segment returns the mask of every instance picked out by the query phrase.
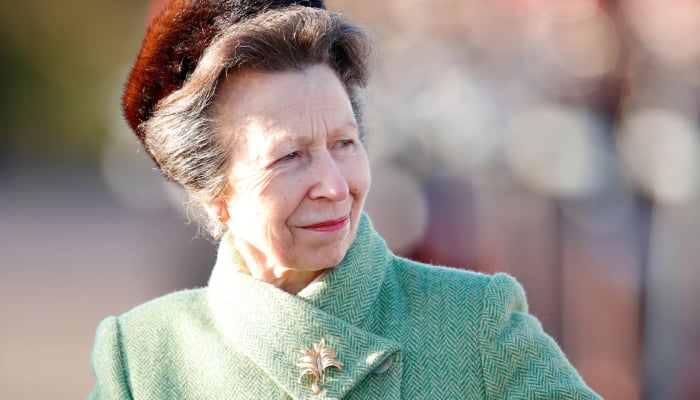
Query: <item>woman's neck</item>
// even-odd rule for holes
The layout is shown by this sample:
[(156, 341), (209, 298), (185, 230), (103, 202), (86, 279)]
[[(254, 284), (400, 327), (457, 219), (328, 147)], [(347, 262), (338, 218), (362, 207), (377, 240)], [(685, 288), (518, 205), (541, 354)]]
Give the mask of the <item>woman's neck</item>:
[(325, 270), (317, 271), (300, 271), (282, 267), (275, 267), (272, 271), (268, 270), (259, 276), (251, 275), (256, 278), (267, 282), (291, 294), (296, 294), (306, 287), (323, 273)]
[(281, 266), (271, 262), (257, 252), (251, 251), (245, 244), (237, 243), (236, 247), (244, 264), (245, 271), (254, 278), (271, 284), (280, 289), (292, 294), (296, 294), (306, 287), (317, 278), (325, 272), (325, 270), (302, 270)]

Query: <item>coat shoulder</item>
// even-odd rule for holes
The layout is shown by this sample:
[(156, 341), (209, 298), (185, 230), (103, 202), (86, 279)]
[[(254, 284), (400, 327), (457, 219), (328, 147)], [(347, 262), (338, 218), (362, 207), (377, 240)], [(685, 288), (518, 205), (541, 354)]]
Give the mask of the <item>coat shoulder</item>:
[(121, 315), (118, 318), (121, 329), (128, 331), (132, 329), (142, 330), (176, 326), (185, 322), (191, 323), (204, 318), (209, 314), (207, 298), (207, 289), (202, 288), (198, 289), (189, 289), (171, 293), (149, 301), (137, 306)]
[(413, 261), (404, 258), (396, 257), (393, 264), (400, 282), (404, 287), (409, 289), (413, 288), (423, 295), (443, 297), (447, 296), (458, 302), (458, 298), (468, 298), (480, 301), (495, 277), (479, 272), (449, 267), (432, 265)]
[(423, 296), (449, 297), (453, 302), (460, 303), (460, 299), (467, 300), (475, 307), (488, 314), (506, 314), (513, 309), (527, 312), (528, 308), (524, 288), (514, 277), (506, 273), (500, 272), (491, 275), (475, 271), (428, 264), (417, 262), (396, 256), (394, 260), (394, 268), (397, 273), (398, 279), (404, 289), (415, 290)]
[(154, 299), (139, 305), (117, 317), (112, 317), (118, 329), (122, 347), (127, 351), (147, 352), (146, 350), (157, 352), (179, 340), (186, 340), (203, 335), (207, 332), (214, 330), (214, 324), (208, 301), (208, 289), (202, 288), (200, 289), (190, 289), (174, 292)]
[[(223, 340), (212, 315), (208, 299), (208, 289), (195, 289), (177, 292), (146, 302), (117, 317), (109, 317), (100, 324), (93, 354), (93, 363), (97, 382), (95, 391), (98, 395), (106, 390), (128, 392), (131, 396), (118, 398), (232, 398), (224, 385), (210, 385), (212, 381), (225, 383), (239, 371), (238, 364), (246, 366), (244, 358)], [(220, 397), (226, 391), (226, 396)], [(219, 368), (214, 366), (225, 365)]]

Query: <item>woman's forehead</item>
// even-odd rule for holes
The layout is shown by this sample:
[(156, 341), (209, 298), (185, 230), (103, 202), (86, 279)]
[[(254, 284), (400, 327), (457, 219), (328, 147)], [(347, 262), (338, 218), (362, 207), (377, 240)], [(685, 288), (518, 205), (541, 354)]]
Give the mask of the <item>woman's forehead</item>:
[[(357, 136), (358, 132), (357, 125), (352, 114), (345, 118), (338, 118), (334, 117), (325, 119), (312, 117), (306, 118), (302, 117), (298, 118), (269, 120), (257, 119), (249, 119), (233, 134), (237, 136), (234, 140), (234, 145), (239, 151), (244, 150), (250, 153), (255, 159), (255, 154), (270, 151), (293, 151), (299, 148), (311, 145), (315, 143), (322, 143), (333, 138), (344, 138)], [(258, 154), (264, 158), (267, 154)]]
[(301, 71), (293, 71), (274, 73), (247, 73), (239, 79), (229, 79), (222, 87), (217, 101), (215, 114), (219, 124), (224, 130), (229, 132), (257, 134), (264, 133), (269, 140), (277, 136), (298, 136), (302, 137), (314, 134), (356, 129), (356, 123), (351, 104), (343, 86), (330, 68), (323, 66), (314, 66)]
[(276, 72), (241, 71), (230, 76), (221, 83), (217, 95), (216, 103), (221, 107), (233, 107), (244, 110), (255, 107), (262, 108), (274, 106), (275, 103), (286, 103), (291, 106), (295, 102), (290, 100), (298, 100), (307, 97), (341, 96), (347, 99), (343, 85), (330, 67), (323, 65), (315, 65), (299, 70), (291, 70)]

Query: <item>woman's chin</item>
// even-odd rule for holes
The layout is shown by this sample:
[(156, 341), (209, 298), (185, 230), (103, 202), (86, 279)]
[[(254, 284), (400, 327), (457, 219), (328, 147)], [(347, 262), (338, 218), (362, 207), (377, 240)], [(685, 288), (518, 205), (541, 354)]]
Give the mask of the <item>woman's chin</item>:
[(348, 247), (344, 245), (328, 249), (320, 249), (313, 251), (309, 251), (309, 254), (305, 257), (297, 258), (296, 262), (289, 264), (297, 266), (294, 269), (306, 271), (319, 271), (335, 267), (337, 265), (343, 260), (348, 249)]
[(340, 263), (344, 258), (355, 236), (356, 230), (351, 228), (349, 224), (342, 229), (331, 232), (306, 232), (304, 240), (306, 245), (302, 246), (298, 241), (297, 244), (300, 247), (296, 253), (296, 261), (289, 265), (298, 265), (299, 269), (312, 270), (319, 270), (333, 267)]
[(302, 261), (296, 269), (300, 270), (309, 271), (321, 271), (332, 268), (339, 264), (343, 260), (343, 256), (329, 256), (325, 257), (315, 257), (314, 259), (310, 259), (305, 262)]

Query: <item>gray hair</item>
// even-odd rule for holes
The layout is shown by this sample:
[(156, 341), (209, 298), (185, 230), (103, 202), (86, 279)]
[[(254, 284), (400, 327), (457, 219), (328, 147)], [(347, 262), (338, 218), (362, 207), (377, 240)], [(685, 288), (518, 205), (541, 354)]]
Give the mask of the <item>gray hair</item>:
[(189, 196), (194, 216), (213, 238), (218, 239), (226, 229), (225, 225), (209, 216), (201, 207), (205, 202), (219, 198), (226, 193), (228, 168), (230, 164), (230, 143), (219, 135), (213, 109), (219, 84), (242, 71), (277, 72), (299, 70), (321, 63), (332, 68), (344, 86), (351, 102), (360, 131), (361, 139), (365, 138), (358, 90), (366, 86), (369, 75), (369, 63), (372, 52), (372, 42), (364, 30), (350, 23), (341, 15), (314, 8), (293, 6), (288, 8), (272, 10), (226, 28), (207, 48), (193, 73), (179, 90), (173, 92), (159, 102), (153, 116), (141, 126), (145, 134), (144, 143), (147, 151), (159, 165), (164, 176), (184, 188)]

